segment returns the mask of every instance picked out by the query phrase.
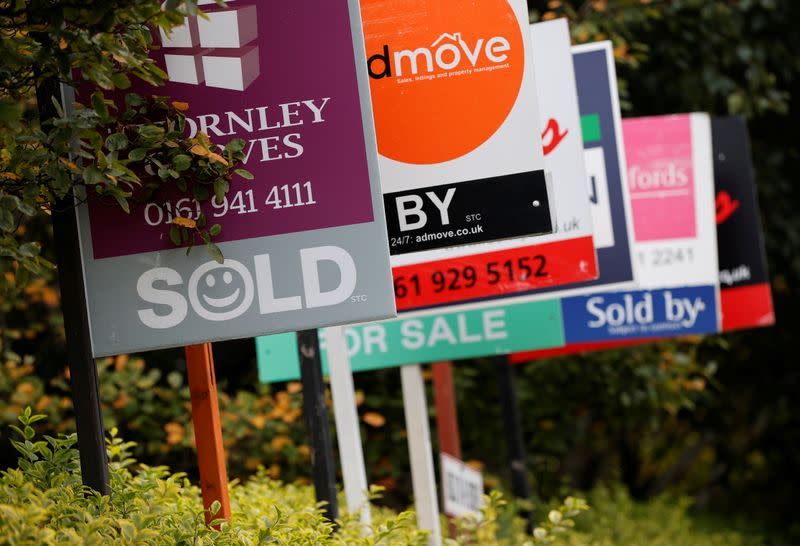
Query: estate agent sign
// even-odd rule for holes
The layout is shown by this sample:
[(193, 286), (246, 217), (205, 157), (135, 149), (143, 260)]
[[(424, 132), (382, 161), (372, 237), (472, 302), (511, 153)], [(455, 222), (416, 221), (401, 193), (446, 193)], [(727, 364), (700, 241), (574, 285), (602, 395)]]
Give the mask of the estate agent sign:
[[(158, 92), (189, 104), (187, 125), (191, 134), (203, 132), (220, 145), (238, 137), (245, 140), (245, 168), (254, 175), (254, 181), (236, 177), (225, 200), (203, 203), (163, 193), (151, 205), (133, 205), (129, 216), (95, 198), (79, 209), (80, 233), (95, 356), (303, 329), (394, 316), (394, 308), (385, 223), (379, 185), (376, 148), (358, 3), (354, 0), (304, 0), (301, 10), (296, 0), (237, 0), (228, 7), (204, 6), (209, 19), (191, 17), (169, 36), (161, 35), (161, 47), (152, 56), (168, 73), (170, 82)], [(170, 243), (167, 229), (176, 215), (196, 219), (202, 209), (209, 221), (223, 226), (217, 241), (226, 261), (217, 264), (201, 247), (188, 254)], [(153, 94), (153, 88), (134, 91)]]

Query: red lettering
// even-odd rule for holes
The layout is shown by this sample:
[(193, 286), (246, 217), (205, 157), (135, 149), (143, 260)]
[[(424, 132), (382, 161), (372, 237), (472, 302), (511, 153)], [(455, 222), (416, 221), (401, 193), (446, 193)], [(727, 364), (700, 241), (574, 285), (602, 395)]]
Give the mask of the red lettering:
[[(556, 119), (552, 118), (548, 122), (547, 126), (541, 136), (544, 146), (544, 155), (546, 156), (556, 149), (558, 145), (562, 142), (569, 132), (569, 130), (565, 130), (561, 134), (559, 124)], [(547, 141), (548, 133), (551, 135), (550, 137), (549, 144)]]
[(725, 191), (721, 191), (716, 198), (716, 221), (718, 225), (723, 223), (731, 217), (740, 206), (740, 201), (732, 199), (730, 195)]

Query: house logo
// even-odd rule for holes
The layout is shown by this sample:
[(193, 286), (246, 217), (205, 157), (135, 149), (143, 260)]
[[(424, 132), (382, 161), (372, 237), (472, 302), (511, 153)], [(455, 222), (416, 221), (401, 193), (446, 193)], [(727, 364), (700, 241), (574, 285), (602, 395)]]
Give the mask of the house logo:
[(379, 151), (385, 157), (403, 163), (425, 165), (442, 163), (460, 158), (477, 149), (501, 128), (516, 104), (523, 81), (526, 49), (523, 36), (528, 37), (527, 23), (523, 25), (509, 0), (482, 0), (478, 2), (462, 2), (458, 0), (410, 0), (392, 4), (382, 0), (361, 0), (369, 72)]
[[(241, 91), (246, 89), (260, 76), (259, 49), (255, 42), (258, 36), (256, 5), (245, 5), (241, 2), (231, 8), (217, 9), (215, 0), (198, 0), (198, 6), (211, 5), (205, 12), (205, 17), (194, 16), (186, 18), (185, 23), (168, 34), (161, 30), (160, 34), (167, 74), (170, 82)], [(228, 0), (229, 5), (237, 0)]]

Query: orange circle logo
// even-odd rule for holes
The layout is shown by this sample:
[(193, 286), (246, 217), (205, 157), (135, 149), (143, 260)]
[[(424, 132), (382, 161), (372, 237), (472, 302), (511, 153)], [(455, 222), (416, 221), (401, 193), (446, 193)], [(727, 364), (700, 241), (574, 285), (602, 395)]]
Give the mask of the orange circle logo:
[(501, 127), (516, 102), (523, 79), (524, 61), (523, 35), (517, 17), (507, 0), (481, 0), (477, 2), (461, 2), (457, 0), (410, 0), (393, 4), (384, 0), (362, 0), (361, 4), (379, 152), (384, 156), (397, 161), (414, 164), (434, 164), (456, 159), (474, 150), (487, 140)]

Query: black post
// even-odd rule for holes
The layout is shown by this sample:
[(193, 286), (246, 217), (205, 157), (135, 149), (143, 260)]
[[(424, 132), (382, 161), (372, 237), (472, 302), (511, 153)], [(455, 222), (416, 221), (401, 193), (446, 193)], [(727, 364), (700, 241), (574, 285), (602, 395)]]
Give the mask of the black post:
[[(53, 213), (54, 240), (65, 332), (73, 404), (75, 415), (83, 484), (104, 495), (110, 494), (108, 469), (96, 365), (94, 360), (90, 341), (89, 326), (74, 200), (71, 194), (58, 202)], [(37, 99), (42, 124), (57, 116), (52, 100), (61, 98), (59, 82), (55, 79), (46, 79), (37, 88)]]
[[(518, 399), (514, 379), (512, 366), (507, 356), (496, 356), (491, 359), (496, 368), (500, 398), (504, 420), (507, 448), (507, 454), (511, 475), (512, 493), (518, 499), (528, 501), (531, 497), (531, 491), (527, 475), (526, 458)], [(526, 509), (521, 511), (522, 515), (528, 520), (528, 532), (532, 532), (531, 512)]]
[(325, 502), (325, 515), (331, 522), (335, 522), (339, 515), (334, 462), (330, 433), (328, 412), (325, 399), (318, 333), (316, 329), (297, 332), (297, 337), (304, 397), (304, 410), (310, 434), (310, 447), (312, 467), (317, 502)]

